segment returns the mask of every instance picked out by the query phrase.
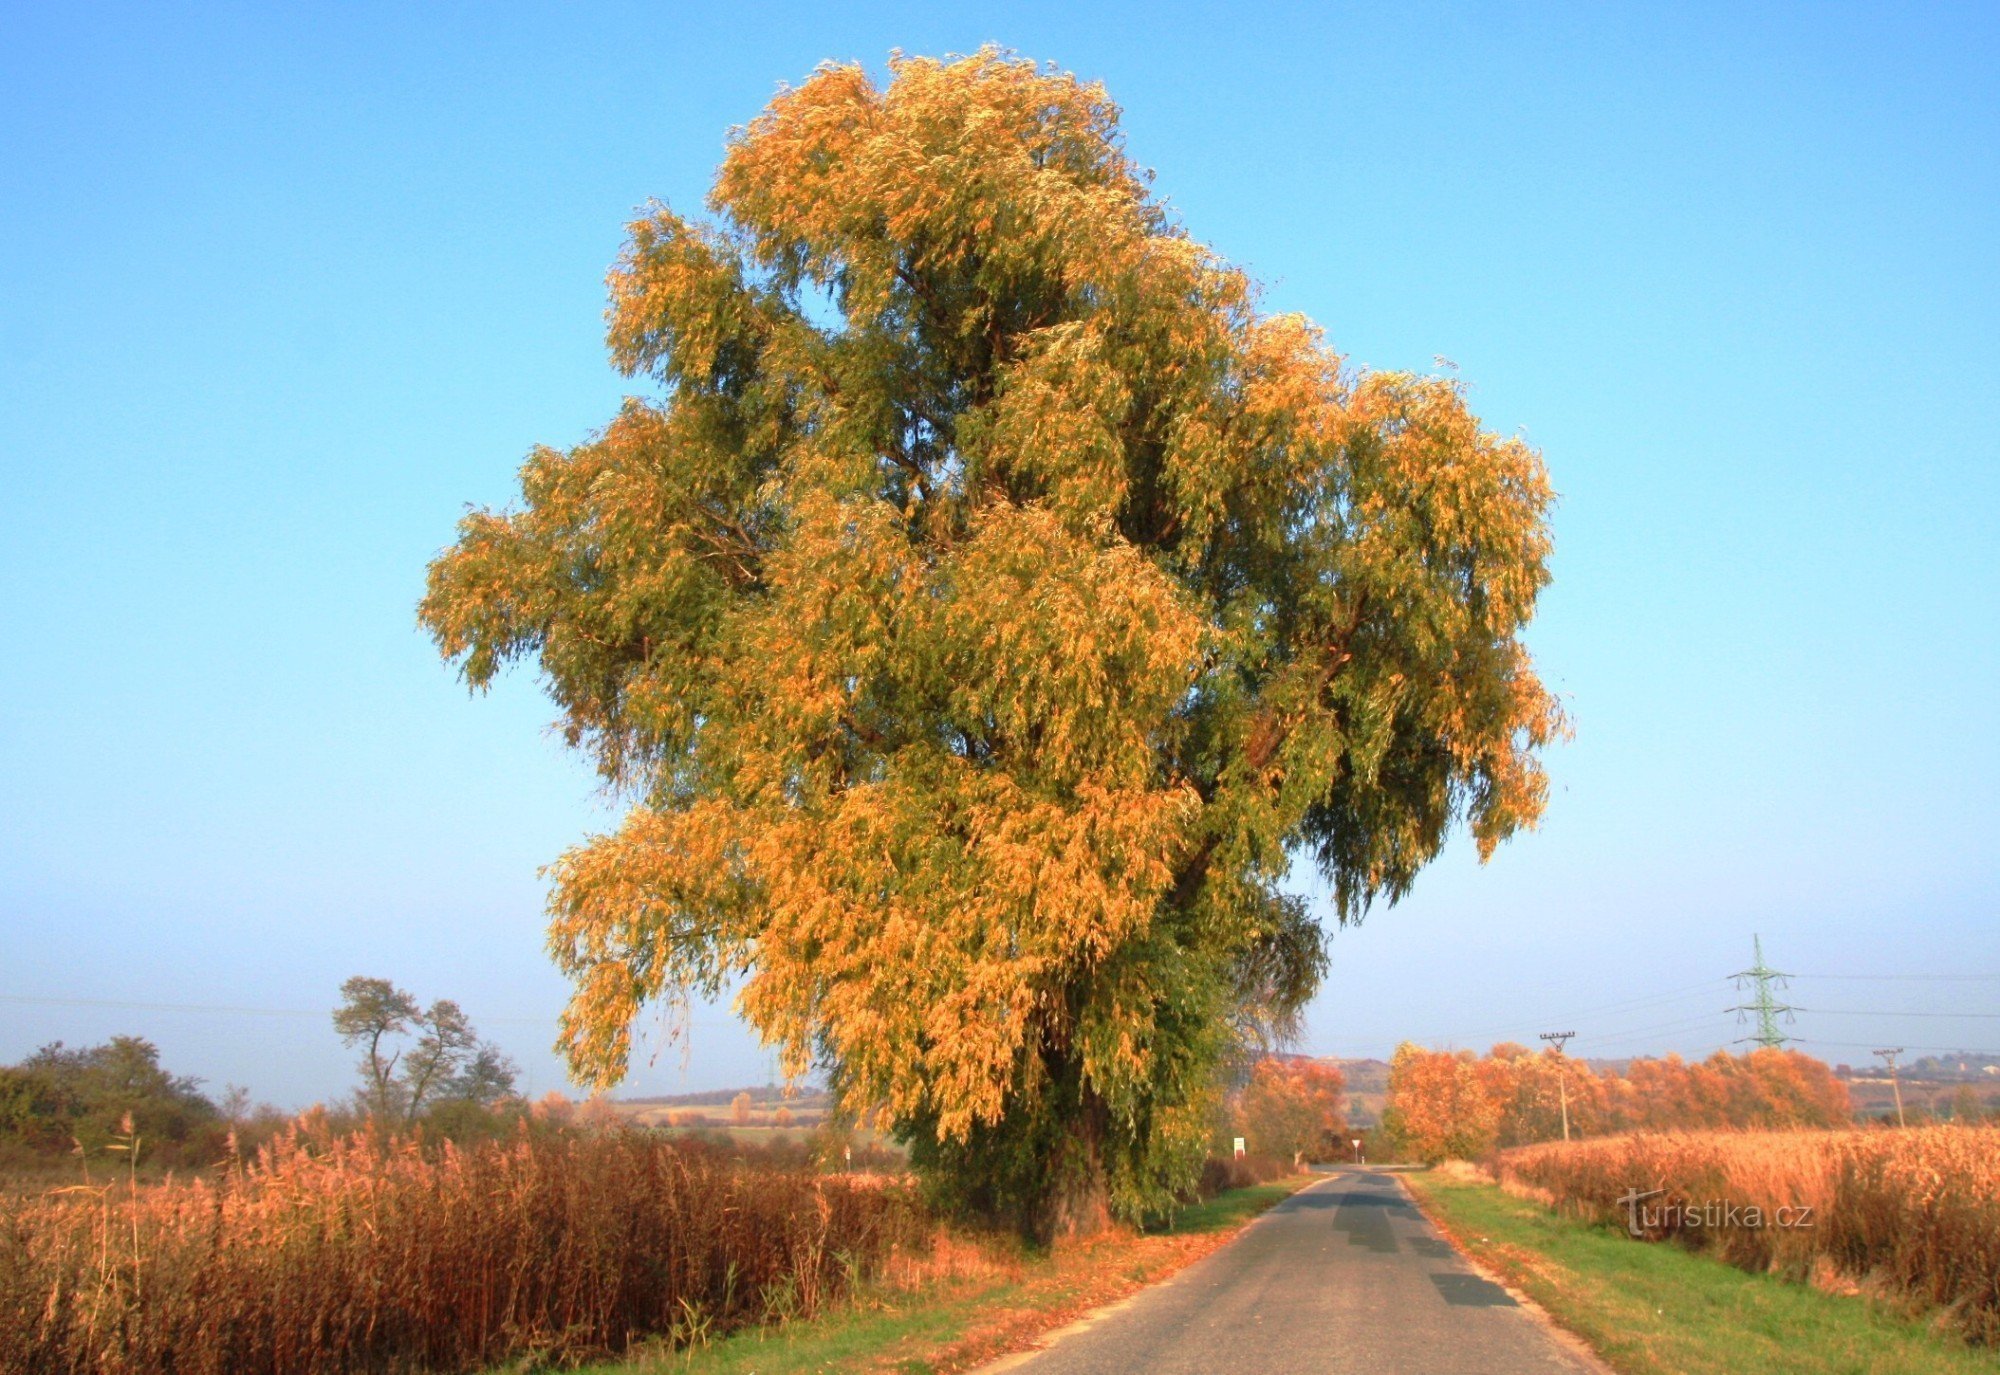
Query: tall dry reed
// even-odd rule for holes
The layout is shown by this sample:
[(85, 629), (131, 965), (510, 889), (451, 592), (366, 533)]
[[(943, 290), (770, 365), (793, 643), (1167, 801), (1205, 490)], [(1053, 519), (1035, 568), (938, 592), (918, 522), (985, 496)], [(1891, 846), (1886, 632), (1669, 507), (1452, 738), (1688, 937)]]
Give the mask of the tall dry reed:
[(28, 1375), (343, 1375), (347, 1372), (464, 1371), (530, 1355), (556, 1360), (617, 1351), (650, 1336), (685, 1341), (752, 1323), (810, 1313), (877, 1268), (919, 1231), (908, 1192), (897, 1186), (746, 1165), (639, 1132), (547, 1133), (466, 1150), (289, 1134), (251, 1163), (213, 1179), (54, 1196), (20, 1205), (0, 1221), (0, 1370)]
[[(1799, 1280), (1834, 1275), (1919, 1307), (1940, 1310), (1973, 1341), (2000, 1345), (2000, 1126), (1940, 1126), (1909, 1130), (1638, 1134), (1519, 1148), (1500, 1154), (1502, 1184), (1590, 1220), (1627, 1227), (1635, 1206), (1620, 1202), (1631, 1190), (1661, 1190), (1642, 1204), (1649, 1235), (1669, 1237), (1747, 1269), (1777, 1271)], [(1806, 1225), (1799, 1225), (1801, 1207), (1812, 1210)], [(1735, 1205), (1733, 1215), (1705, 1204)]]

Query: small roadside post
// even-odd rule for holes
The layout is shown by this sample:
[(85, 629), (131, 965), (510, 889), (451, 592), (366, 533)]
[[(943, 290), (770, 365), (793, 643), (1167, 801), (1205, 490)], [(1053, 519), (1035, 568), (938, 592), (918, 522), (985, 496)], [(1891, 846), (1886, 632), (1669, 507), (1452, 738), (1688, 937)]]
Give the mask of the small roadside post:
[(1885, 1060), (1891, 1077), (1894, 1094), (1899, 1127), (1906, 1128), (1907, 1124), (1904, 1113), (1903, 1101), (1900, 1094), (1900, 1080), (1896, 1057), (1905, 1052), (1903, 1047), (1876, 1049), (1873, 1053)]
[(1552, 1043), (1557, 1061), (1561, 1102), (1563, 1141), (1570, 1141), (1570, 1125), (1567, 1109), (1566, 1076), (1563, 1054), (1567, 1041), (1575, 1036), (1575, 1031), (1542, 1033), (1540, 1039)]

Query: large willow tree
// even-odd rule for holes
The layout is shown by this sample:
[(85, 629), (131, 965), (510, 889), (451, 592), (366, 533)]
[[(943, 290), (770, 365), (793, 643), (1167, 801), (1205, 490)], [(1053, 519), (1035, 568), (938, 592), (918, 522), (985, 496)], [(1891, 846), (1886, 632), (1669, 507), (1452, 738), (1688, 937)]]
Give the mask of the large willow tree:
[(991, 51), (951, 63), (900, 58), (883, 86), (856, 67), (825, 67), (732, 137), (702, 221), (659, 209), (638, 222), (611, 278), (610, 351), (624, 372), (655, 384), (587, 444), (529, 456), (518, 511), (474, 511), (432, 567), (422, 621), (477, 688), (516, 658), (536, 658), (573, 743), (632, 804), (617, 833), (590, 838), (553, 865), (551, 949), (575, 985), (561, 1043), (578, 1074), (605, 1085), (622, 1076), (640, 1009), (739, 986), (739, 1006), (798, 1073), (817, 1063), (849, 1109), (893, 1124), (942, 1192), (1047, 1236), (1162, 1204), (1199, 1162), (1219, 1065), (1248, 1038), (1296, 1013), (1324, 971), (1321, 921), (1281, 886), (1296, 857), (1316, 861), (1340, 921), (1402, 894), (1461, 821), (1484, 853), (1539, 815), (1546, 786), (1536, 757), (1560, 721), (1518, 638), (1547, 576), (1549, 487), (1536, 452), (1483, 431), (1453, 381), (1349, 369), (1305, 318), (1262, 313), (1253, 283), (1183, 231), (1121, 146), (1117, 111), (1101, 89)]

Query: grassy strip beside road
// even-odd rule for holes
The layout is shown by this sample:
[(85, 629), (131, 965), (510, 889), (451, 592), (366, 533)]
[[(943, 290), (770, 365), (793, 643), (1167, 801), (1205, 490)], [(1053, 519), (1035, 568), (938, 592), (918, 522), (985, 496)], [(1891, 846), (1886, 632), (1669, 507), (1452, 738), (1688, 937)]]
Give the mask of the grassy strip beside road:
[(854, 1302), (813, 1320), (754, 1329), (685, 1349), (637, 1353), (623, 1362), (589, 1368), (583, 1375), (802, 1375), (821, 1372), (946, 1372), (966, 1370), (1030, 1344), (1035, 1338), (1169, 1275), (1225, 1243), (1251, 1219), (1313, 1180), (1304, 1177), (1232, 1191), (1181, 1212), (1170, 1227), (1136, 1236), (1124, 1231), (1045, 1254), (1026, 1254), (1009, 1241), (946, 1236), (929, 1262), (933, 1272), (913, 1287), (883, 1284)]
[(1541, 1305), (1560, 1324), (1585, 1339), (1615, 1370), (1637, 1375), (1994, 1375), (1995, 1357), (1861, 1298), (1832, 1294), (1764, 1274), (1750, 1274), (1668, 1244), (1638, 1242), (1604, 1228), (1564, 1218), (1534, 1203), (1505, 1194), (1495, 1185), (1450, 1179), (1434, 1174), (1411, 1174), (1405, 1179), (1432, 1219), (1468, 1253)]

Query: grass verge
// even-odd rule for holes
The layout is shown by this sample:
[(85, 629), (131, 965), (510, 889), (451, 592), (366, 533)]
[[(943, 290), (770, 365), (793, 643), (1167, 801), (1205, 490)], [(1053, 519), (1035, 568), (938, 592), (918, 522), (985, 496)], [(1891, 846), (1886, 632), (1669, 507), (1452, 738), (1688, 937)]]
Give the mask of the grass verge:
[(1541, 1305), (1558, 1323), (1584, 1339), (1607, 1363), (1625, 1375), (1992, 1375), (2000, 1362), (1955, 1337), (1862, 1298), (1828, 1293), (1767, 1274), (1749, 1274), (1670, 1244), (1637, 1242), (1608, 1229), (1572, 1220), (1487, 1184), (1414, 1173), (1404, 1179), (1435, 1223), (1468, 1253)]
[(637, 1352), (620, 1362), (590, 1367), (582, 1375), (816, 1375), (821, 1372), (895, 1372), (899, 1375), (938, 1375), (967, 1370), (1030, 1344), (1038, 1336), (1169, 1275), (1228, 1241), (1248, 1221), (1313, 1180), (1303, 1177), (1228, 1192), (1180, 1213), (1170, 1227), (1135, 1235), (1124, 1230), (1048, 1253), (1028, 1253), (1009, 1240), (941, 1234), (930, 1275), (913, 1285), (880, 1285), (855, 1301), (812, 1320), (748, 1330), (686, 1349)]

